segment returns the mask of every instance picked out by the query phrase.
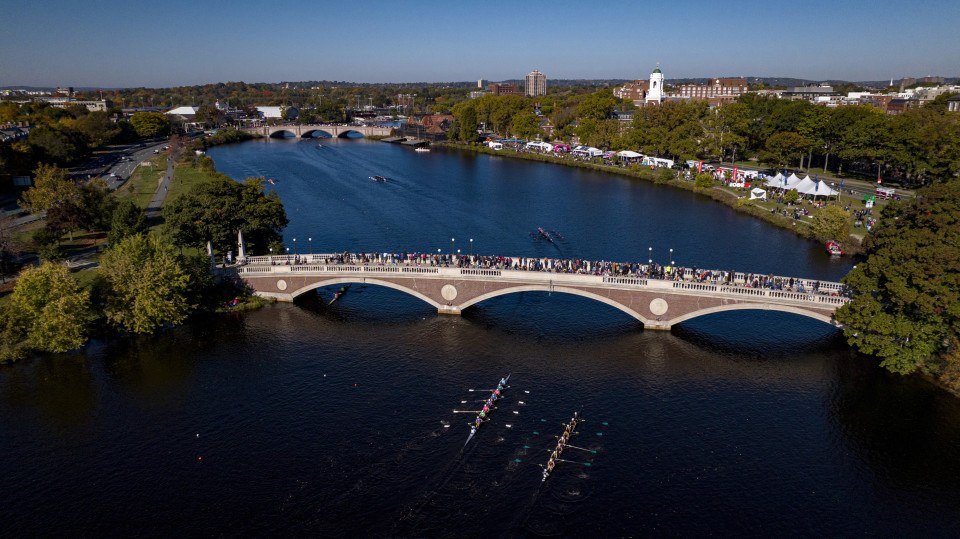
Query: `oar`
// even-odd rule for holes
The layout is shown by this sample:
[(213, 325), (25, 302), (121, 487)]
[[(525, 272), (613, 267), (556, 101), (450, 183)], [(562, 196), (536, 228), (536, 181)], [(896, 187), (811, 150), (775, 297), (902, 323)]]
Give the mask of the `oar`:
[(453, 413), (479, 413), (483, 411), (481, 410), (455, 410), (457, 409), (453, 410)]
[(565, 444), (564, 448), (569, 448), (576, 449), (584, 451), (587, 451), (593, 454), (595, 454), (598, 452), (595, 450), (593, 450), (579, 447), (568, 444)]
[(592, 466), (592, 463), (586, 462), (581, 462), (571, 461), (563, 459), (558, 458), (554, 460), (560, 462), (565, 462), (575, 464), (579, 464), (588, 467)]

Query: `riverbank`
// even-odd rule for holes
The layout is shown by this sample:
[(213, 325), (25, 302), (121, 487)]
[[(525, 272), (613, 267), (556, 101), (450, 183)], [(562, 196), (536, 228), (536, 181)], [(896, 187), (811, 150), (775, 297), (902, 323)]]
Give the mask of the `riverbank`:
[[(559, 157), (547, 154), (520, 152), (506, 148), (497, 151), (482, 145), (469, 145), (450, 142), (434, 143), (435, 148), (464, 151), (495, 156), (513, 158), (611, 173), (652, 182), (658, 185), (665, 185), (703, 195), (723, 204), (783, 229), (790, 230), (799, 236), (810, 239), (817, 240), (815, 232), (812, 227), (810, 221), (819, 208), (812, 204), (800, 203), (790, 207), (771, 201), (749, 200), (749, 190), (742, 188), (734, 188), (718, 185), (705, 189), (698, 188), (693, 179), (687, 180), (677, 171), (670, 169), (652, 169), (638, 165), (627, 166), (607, 165), (597, 161), (585, 161), (567, 157)], [(866, 231), (860, 228), (854, 228), (854, 218), (851, 216), (851, 229), (858, 232), (850, 234), (843, 243), (846, 254), (856, 254), (860, 252), (860, 245)], [(795, 219), (779, 212), (785, 209), (789, 211), (795, 208), (806, 209), (809, 213), (809, 218)], [(863, 203), (851, 196), (841, 195), (840, 202), (853, 208)]]

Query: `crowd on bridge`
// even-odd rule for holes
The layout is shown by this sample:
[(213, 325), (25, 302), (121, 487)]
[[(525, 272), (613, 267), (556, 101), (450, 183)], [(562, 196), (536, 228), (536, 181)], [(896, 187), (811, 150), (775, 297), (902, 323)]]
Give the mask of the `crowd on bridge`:
[(415, 252), (381, 253), (344, 252), (336, 254), (279, 256), (270, 258), (272, 264), (291, 265), (317, 264), (332, 265), (369, 265), (431, 267), (448, 267), (464, 269), (492, 270), (531, 271), (565, 274), (574, 274), (629, 278), (667, 280), (751, 288), (759, 288), (800, 293), (849, 296), (849, 288), (832, 283), (824, 287), (820, 281), (766, 274), (737, 272), (730, 270), (717, 270), (653, 263), (597, 261), (582, 259), (560, 259), (541, 257), (521, 257), (458, 255)]

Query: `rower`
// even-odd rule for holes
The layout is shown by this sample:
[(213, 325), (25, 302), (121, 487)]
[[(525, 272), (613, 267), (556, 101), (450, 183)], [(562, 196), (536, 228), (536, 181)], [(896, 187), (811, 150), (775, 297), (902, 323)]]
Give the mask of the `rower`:
[(547, 474), (551, 473), (555, 466), (555, 462), (553, 458), (551, 458), (548, 462), (546, 468), (546, 470)]
[(478, 416), (479, 419), (485, 418), (486, 414), (486, 412), (482, 410)]
[(556, 459), (558, 456), (557, 450), (555, 449), (551, 454), (550, 460), (552, 461)]
[(482, 412), (485, 412), (484, 413), (489, 411), (489, 405), (485, 404), (483, 408)]

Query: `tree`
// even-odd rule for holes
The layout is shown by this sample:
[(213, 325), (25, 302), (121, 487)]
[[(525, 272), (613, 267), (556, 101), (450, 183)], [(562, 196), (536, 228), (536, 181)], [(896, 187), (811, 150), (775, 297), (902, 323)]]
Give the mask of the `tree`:
[(112, 121), (107, 112), (95, 111), (87, 114), (79, 118), (74, 125), (90, 147), (97, 148), (101, 147), (115, 140), (122, 134), (122, 126)]
[(617, 103), (617, 99), (606, 89), (602, 89), (589, 95), (576, 107), (576, 116), (581, 119), (603, 120), (609, 118)]
[(41, 212), (57, 206), (68, 204), (79, 205), (81, 198), (80, 190), (74, 182), (68, 179), (66, 170), (52, 165), (40, 164), (34, 172), (33, 186), (23, 193), (21, 200), (21, 205), (32, 212)]
[(531, 139), (540, 134), (539, 119), (533, 112), (525, 111), (514, 115), (511, 125), (511, 131), (517, 136), (523, 139)]
[(45, 161), (61, 164), (68, 164), (74, 162), (85, 154), (86, 150), (81, 137), (77, 134), (52, 126), (42, 125), (31, 130), (28, 139), (30, 145), (35, 148)]
[(774, 160), (781, 166), (785, 166), (791, 157), (797, 157), (803, 154), (809, 148), (811, 144), (809, 140), (796, 132), (780, 132), (771, 136), (766, 143), (766, 148)]
[(11, 297), (12, 304), (23, 325), (29, 346), (37, 350), (52, 352), (63, 352), (83, 346), (87, 339), (87, 327), (93, 318), (89, 298), (89, 291), (82, 290), (64, 266), (50, 262), (45, 262), (38, 267), (25, 269), (20, 275)]
[(235, 248), (238, 232), (242, 231), (250, 253), (265, 253), (272, 242), (281, 240), (281, 232), (288, 222), (282, 203), (275, 192), (265, 193), (262, 179), (249, 178), (242, 184), (222, 174), (216, 174), (211, 181), (201, 184), (190, 192), (164, 205), (163, 214), (166, 227), (175, 243), (182, 246), (201, 246), (210, 240), (218, 251), (225, 252)]
[(842, 241), (846, 239), (849, 234), (850, 226), (850, 217), (849, 213), (838, 206), (828, 206), (819, 210), (813, 217), (811, 223), (814, 234), (817, 239), (821, 241), (826, 241), (833, 240)]
[(15, 361), (24, 358), (28, 352), (26, 329), (23, 324), (22, 317), (14, 309), (11, 303), (0, 303), (0, 363)]
[(456, 120), (458, 128), (457, 139), (463, 142), (475, 142), (477, 138), (478, 125), (477, 112), (476, 107), (472, 101), (458, 103), (453, 108), (452, 112)]
[(138, 234), (126, 238), (110, 248), (101, 258), (100, 272), (107, 284), (107, 301), (105, 311), (107, 319), (116, 326), (135, 333), (149, 333), (164, 325), (181, 323), (195, 306), (190, 304), (187, 297), (190, 278), (177, 256), (173, 246), (163, 242), (158, 236)]
[(130, 199), (125, 199), (118, 202), (113, 212), (107, 239), (109, 245), (118, 245), (124, 238), (145, 232), (147, 228), (144, 212), (135, 204)]
[(960, 338), (960, 211), (960, 179), (918, 190), (916, 198), (908, 202), (892, 203), (885, 208), (876, 227), (864, 242), (867, 257), (842, 280), (853, 289), (853, 300), (836, 311), (836, 319), (845, 326), (844, 333), (849, 343), (862, 352), (880, 358), (880, 365), (895, 373), (936, 372), (941, 369), (943, 359), (950, 356), (950, 346)]
[(137, 112), (132, 115), (130, 122), (137, 134), (142, 138), (151, 138), (168, 134), (170, 131), (170, 122), (165, 114), (157, 112)]
[(694, 189), (698, 191), (712, 188), (715, 184), (715, 181), (712, 175), (708, 173), (701, 173), (696, 176), (694, 184)]

